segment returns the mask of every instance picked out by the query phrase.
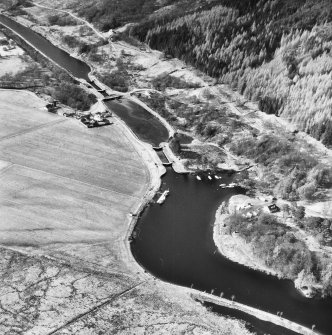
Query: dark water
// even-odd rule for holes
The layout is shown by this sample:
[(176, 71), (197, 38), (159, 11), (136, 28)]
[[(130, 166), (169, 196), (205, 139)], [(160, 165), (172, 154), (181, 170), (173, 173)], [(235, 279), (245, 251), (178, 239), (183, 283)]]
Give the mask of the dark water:
[(124, 98), (120, 100), (112, 100), (104, 101), (108, 108), (112, 111), (124, 121), (143, 142), (147, 142), (151, 144), (155, 147), (158, 147), (161, 142), (167, 142), (169, 137), (168, 129), (160, 122), (158, 118), (153, 115), (142, 107), (134, 102)]
[(41, 52), (47, 56), (60, 66), (64, 68), (69, 72), (75, 77), (89, 81), (88, 73), (91, 71), (90, 67), (84, 62), (72, 57), (66, 52), (62, 50), (55, 46), (46, 39), (45, 38), (20, 24), (1, 14), (0, 15), (0, 23), (5, 26), (10, 28)]
[[(222, 180), (214, 180), (210, 181), (206, 178), (201, 182), (196, 180), (194, 176), (176, 174), (170, 169), (163, 179), (163, 189), (170, 189), (170, 195), (162, 206), (152, 203), (143, 213), (137, 225), (137, 236), (132, 245), (132, 251), (137, 261), (155, 276), (172, 283), (207, 291), (214, 289), (214, 293), (219, 296), (222, 291), (225, 298), (230, 298), (234, 293), (236, 301), (276, 314), (278, 310), (283, 312), (284, 317), (310, 328), (314, 323), (318, 330), (327, 335), (332, 334), (332, 300), (308, 300), (298, 293), (291, 281), (285, 280), (280, 280), (275, 277), (254, 271), (230, 261), (223, 257), (217, 252), (213, 241), (212, 228), (215, 212), (221, 201), (229, 199), (232, 195), (242, 193), (242, 189), (222, 189), (217, 186), (221, 183), (230, 183), (231, 177), (224, 176)], [(275, 328), (265, 323), (261, 323), (268, 328), (270, 334), (280, 335), (279, 327)]]
[[(228, 200), (231, 195), (242, 193), (242, 189), (218, 189), (218, 184), (231, 182), (231, 177), (225, 177), (221, 180), (206, 180), (199, 182), (193, 176), (176, 174), (169, 169), (163, 180), (163, 188), (170, 188), (170, 195), (162, 206), (152, 204), (144, 211), (136, 229), (137, 237), (132, 246), (132, 251), (138, 262), (156, 276), (164, 280), (181, 285), (194, 287), (201, 290), (211, 291), (213, 288), (218, 296), (222, 291), (225, 297), (229, 298), (234, 294), (239, 302), (276, 314), (278, 310), (283, 312), (285, 317), (308, 327), (315, 323), (318, 330), (327, 335), (332, 335), (332, 300), (309, 300), (301, 296), (290, 281), (282, 280), (251, 270), (227, 260), (217, 252), (212, 239), (212, 228), (215, 212), (221, 201)], [(168, 139), (168, 132), (158, 119), (136, 104), (130, 101), (123, 103), (108, 100), (107, 105), (126, 122), (142, 141), (148, 142), (155, 146)], [(0, 14), (0, 22), (11, 28), (59, 65), (66, 69), (76, 77), (88, 80), (89, 66), (56, 47), (39, 35)], [(289, 335), (285, 330), (281, 331), (268, 323), (257, 325), (250, 316), (240, 315), (244, 320), (252, 322), (258, 332), (262, 328), (271, 334), (279, 334)], [(215, 311), (225, 313), (225, 309), (214, 307)], [(235, 313), (229, 311), (225, 314)]]

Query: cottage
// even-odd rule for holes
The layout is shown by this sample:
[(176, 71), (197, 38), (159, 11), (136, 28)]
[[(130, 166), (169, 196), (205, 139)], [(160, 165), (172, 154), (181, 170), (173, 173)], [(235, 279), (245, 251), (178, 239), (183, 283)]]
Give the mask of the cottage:
[(273, 213), (280, 212), (280, 208), (275, 204), (273, 204), (268, 206), (267, 206), (270, 212)]

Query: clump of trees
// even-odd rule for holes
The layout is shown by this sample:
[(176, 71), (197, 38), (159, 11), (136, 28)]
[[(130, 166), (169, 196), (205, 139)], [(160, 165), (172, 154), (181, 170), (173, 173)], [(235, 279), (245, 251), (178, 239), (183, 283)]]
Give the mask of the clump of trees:
[(71, 16), (68, 14), (56, 14), (48, 16), (48, 21), (50, 25), (66, 26), (70, 26), (77, 25), (77, 20), (76, 20)]
[(81, 88), (76, 84), (68, 83), (63, 83), (63, 84), (56, 88), (54, 95), (55, 99), (59, 100), (62, 103), (69, 106), (74, 109), (81, 110), (88, 110), (92, 104), (97, 101), (96, 97), (92, 94), (88, 94), (86, 91)]
[(130, 77), (127, 68), (129, 64), (124, 62), (120, 57), (116, 61), (116, 69), (109, 73), (101, 73), (99, 76), (100, 80), (106, 85), (115, 90), (122, 92), (127, 92), (129, 87), (130, 79)]
[(182, 89), (199, 88), (200, 86), (199, 84), (195, 83), (188, 82), (180, 78), (166, 74), (160, 74), (160, 75), (154, 78), (151, 82), (154, 88), (158, 90), (163, 91), (167, 88), (171, 87), (172, 88)]

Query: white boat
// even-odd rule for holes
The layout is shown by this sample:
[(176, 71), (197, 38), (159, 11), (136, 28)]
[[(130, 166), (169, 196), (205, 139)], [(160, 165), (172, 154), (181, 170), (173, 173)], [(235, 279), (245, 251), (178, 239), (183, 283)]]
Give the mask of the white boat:
[(227, 187), (227, 185), (222, 183), (223, 184), (221, 184), (218, 186), (225, 188), (223, 187)]
[(222, 178), (216, 175), (213, 177), (218, 180), (219, 179), (220, 179)]
[(233, 188), (237, 186), (237, 184), (235, 183), (231, 183), (226, 187), (231, 188)]
[(170, 190), (165, 190), (157, 201), (157, 203), (161, 205), (162, 204), (165, 202), (167, 195), (168, 197), (169, 191)]
[(208, 179), (211, 180), (212, 180), (212, 178), (209, 174)]
[(202, 180), (200, 176), (196, 176), (196, 179), (201, 181)]

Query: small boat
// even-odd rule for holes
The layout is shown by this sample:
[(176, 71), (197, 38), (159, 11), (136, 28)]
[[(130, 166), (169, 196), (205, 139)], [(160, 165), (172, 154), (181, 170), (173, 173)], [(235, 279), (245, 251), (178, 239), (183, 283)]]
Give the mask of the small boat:
[(202, 180), (200, 176), (196, 176), (196, 179), (200, 181)]
[(170, 190), (165, 190), (157, 201), (157, 203), (161, 205), (162, 204), (165, 202), (167, 195), (168, 197), (169, 191)]
[(237, 184), (235, 183), (231, 183), (226, 187), (231, 188), (233, 188), (237, 186)]
[(212, 180), (212, 178), (209, 174), (208, 179), (211, 180)]
[(223, 187), (227, 187), (227, 185), (223, 183), (218, 186), (225, 188)]
[(221, 177), (216, 175), (213, 177), (218, 180), (219, 179), (221, 179)]

